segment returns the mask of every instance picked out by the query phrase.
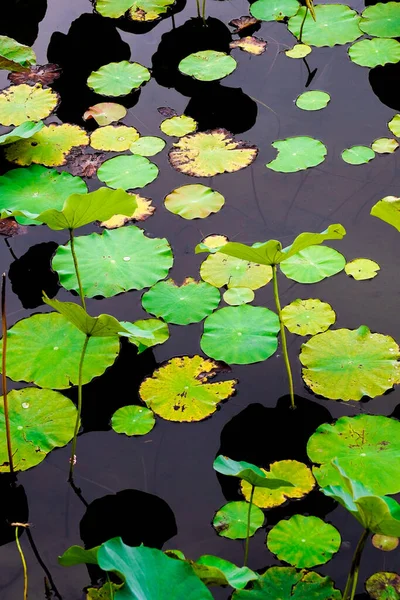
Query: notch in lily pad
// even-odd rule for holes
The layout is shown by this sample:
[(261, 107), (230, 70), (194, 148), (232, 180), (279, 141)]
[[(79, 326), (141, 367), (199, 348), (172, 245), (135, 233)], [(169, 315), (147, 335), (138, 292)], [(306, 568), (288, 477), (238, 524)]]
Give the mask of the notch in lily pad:
[(278, 150), (278, 156), (266, 165), (269, 169), (279, 172), (290, 173), (310, 168), (321, 164), (325, 159), (327, 152), (325, 145), (320, 141), (307, 136), (299, 136), (282, 140), (278, 140), (272, 143), (272, 147)]

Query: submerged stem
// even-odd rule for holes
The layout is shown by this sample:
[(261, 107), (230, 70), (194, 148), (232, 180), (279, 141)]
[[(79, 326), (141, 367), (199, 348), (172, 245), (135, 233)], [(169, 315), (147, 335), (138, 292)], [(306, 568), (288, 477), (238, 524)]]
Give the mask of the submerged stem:
[(79, 364), (78, 375), (78, 400), (77, 415), (72, 443), (71, 452), (70, 465), (69, 476), (68, 480), (71, 481), (73, 480), (73, 472), (74, 468), (76, 451), (78, 431), (79, 431), (80, 422), (82, 407), (82, 375), (84, 359), (88, 343), (90, 339), (90, 335), (86, 335), (82, 350)]
[(12, 450), (11, 436), (9, 416), (9, 412), (7, 390), (6, 356), (7, 354), (7, 329), (6, 306), (6, 274), (3, 272), (2, 279), (1, 300), (2, 322), (2, 389), (3, 393), (4, 415), (6, 432), (7, 448), (9, 463), (10, 474), (14, 475), (13, 457)]
[(23, 568), (24, 584), (24, 594), (23, 596), (24, 600), (27, 600), (28, 596), (28, 579), (27, 566), (23, 551), (19, 541), (19, 535), (18, 537), (19, 528), (17, 525), (15, 528), (15, 536), (17, 548), (20, 555), (21, 560)]
[(273, 281), (273, 285), (275, 302), (280, 324), (280, 327), (282, 350), (287, 373), (291, 403), (292, 410), (296, 408), (294, 400), (294, 389), (293, 380), (287, 346), (285, 327), (282, 317), (282, 311), (279, 296), (277, 274), (277, 265), (272, 265)]
[(368, 529), (364, 529), (362, 534), (359, 540), (353, 556), (350, 570), (343, 595), (343, 600), (354, 600), (358, 579), (360, 563), (362, 554), (365, 546), (366, 541), (370, 533)]
[(79, 291), (79, 295), (81, 300), (82, 307), (86, 310), (85, 298), (84, 295), (83, 288), (80, 276), (77, 258), (75, 250), (75, 245), (73, 229), (69, 229), (70, 239), (70, 244), (71, 252), (74, 264), (75, 272), (78, 284)]
[(247, 566), (249, 550), (250, 530), (251, 516), (251, 512), (253, 501), (253, 499), (255, 488), (254, 484), (253, 486), (252, 484), (250, 496), (248, 513), (247, 522), (246, 543), (245, 544), (244, 565), (245, 566)]

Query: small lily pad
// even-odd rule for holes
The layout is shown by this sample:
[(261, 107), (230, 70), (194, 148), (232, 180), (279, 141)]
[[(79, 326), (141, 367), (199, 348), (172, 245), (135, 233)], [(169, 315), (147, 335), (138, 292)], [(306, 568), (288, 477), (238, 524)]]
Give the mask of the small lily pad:
[(15, 72), (23, 72), (36, 63), (36, 55), (32, 48), (19, 43), (14, 39), (0, 34), (0, 69), (3, 69)]
[(227, 305), (236, 306), (249, 303), (253, 301), (254, 297), (254, 291), (249, 288), (238, 287), (234, 287), (224, 291), (223, 298)]
[(137, 205), (137, 207), (132, 215), (128, 216), (121, 214), (117, 214), (107, 220), (100, 223), (100, 226), (109, 229), (113, 229), (121, 227), (132, 221), (143, 221), (150, 217), (156, 210), (152, 203), (151, 199), (145, 198), (137, 194), (134, 194)]
[(94, 119), (98, 125), (102, 126), (106, 126), (118, 121), (122, 119), (126, 116), (127, 112), (125, 107), (116, 103), (106, 102), (104, 103), (99, 103), (91, 107), (84, 113), (83, 118), (85, 121), (90, 119)]
[(359, 27), (360, 17), (357, 12), (346, 5), (340, 4), (331, 4), (325, 5), (319, 4), (314, 7), (315, 15), (315, 21), (309, 11), (306, 16), (307, 7), (302, 6), (296, 14), (289, 19), (288, 26), (289, 31), (299, 40), (302, 31), (301, 41), (305, 44), (318, 47), (339, 45), (354, 41), (363, 35)]
[(305, 44), (296, 44), (290, 49), (285, 51), (286, 56), (290, 58), (297, 59), (302, 59), (304, 58), (312, 52), (312, 49), (309, 45)]
[(97, 93), (106, 96), (115, 97), (129, 94), (133, 90), (138, 88), (144, 83), (150, 80), (151, 76), (149, 70), (145, 67), (138, 63), (133, 63), (126, 61), (110, 63), (101, 67), (96, 71), (92, 72), (87, 81), (88, 86)]
[(233, 49), (237, 48), (250, 54), (258, 56), (262, 54), (266, 51), (267, 47), (267, 43), (266, 41), (255, 36), (246, 36), (233, 41), (230, 44), (230, 48)]
[(389, 2), (387, 3), (378, 3), (372, 6), (369, 6), (363, 11), (359, 25), (361, 30), (369, 35), (385, 38), (395, 38), (400, 37), (400, 6), (398, 2)]
[(371, 598), (374, 600), (400, 600), (400, 577), (398, 574), (391, 572), (378, 572), (368, 578), (365, 584), (366, 590)]
[(166, 144), (162, 138), (151, 136), (142, 136), (132, 144), (129, 149), (134, 154), (142, 156), (152, 156), (157, 154), (163, 150)]
[(400, 198), (393, 196), (387, 196), (381, 200), (376, 203), (372, 208), (370, 214), (380, 219), (396, 228), (400, 232)]
[(367, 280), (376, 277), (380, 268), (379, 264), (369, 259), (362, 258), (358, 258), (351, 261), (345, 265), (345, 270), (346, 274), (352, 277), (356, 280)]
[(400, 114), (397, 114), (389, 121), (388, 126), (389, 130), (397, 137), (400, 137)]
[(25, 84), (11, 86), (0, 93), (0, 124), (8, 126), (12, 125), (17, 126), (27, 121), (38, 121), (49, 116), (56, 107), (59, 100), (58, 95), (49, 88), (44, 88), (39, 84), (32, 86)]
[(361, 66), (372, 68), (389, 63), (396, 63), (400, 61), (400, 43), (395, 39), (375, 38), (373, 39), (365, 39), (355, 43), (349, 49), (349, 55), (351, 60), (355, 63)]
[(27, 121), (9, 132), (0, 136), (0, 146), (11, 144), (20, 140), (29, 138), (39, 131), (44, 127), (44, 122), (40, 121), (36, 123)]
[[(213, 520), (213, 527), (220, 536), (232, 539), (246, 539), (247, 535), (247, 524), (249, 509), (249, 503), (242, 501), (230, 502), (221, 507), (216, 513)], [(264, 521), (264, 514), (261, 509), (253, 504), (251, 508), (250, 519), (250, 536), (254, 535), (258, 529), (262, 528)]]
[(130, 436), (145, 435), (151, 431), (155, 424), (155, 420), (153, 412), (146, 407), (134, 405), (129, 405), (119, 409), (112, 415), (111, 425), (112, 429), (118, 433), (122, 433)]
[(125, 190), (139, 188), (143, 188), (157, 178), (159, 172), (159, 168), (145, 157), (137, 155), (129, 156), (118, 156), (105, 161), (98, 170), (97, 175), (100, 180), (113, 189), (121, 188)]
[(165, 134), (169, 136), (178, 137), (182, 137), (186, 135), (196, 131), (198, 124), (193, 118), (186, 115), (182, 115), (178, 116), (173, 116), (164, 120), (160, 126), (161, 131)]
[(303, 136), (299, 136), (276, 141), (271, 145), (279, 151), (277, 157), (266, 165), (269, 169), (276, 171), (288, 173), (295, 172), (319, 165), (324, 161), (327, 153), (327, 149), (323, 143), (310, 137)]
[(134, 323), (122, 321), (121, 324), (130, 333), (129, 338), (125, 333), (121, 333), (121, 335), (128, 338), (129, 342), (137, 346), (139, 354), (150, 347), (161, 344), (168, 340), (169, 336), (169, 332), (168, 325), (159, 319), (153, 319), (152, 318), (135, 321)]
[(373, 546), (378, 549), (385, 552), (389, 552), (394, 550), (398, 547), (399, 543), (399, 538), (397, 537), (390, 536), (379, 534), (373, 534), (371, 541)]
[(183, 74), (191, 76), (201, 81), (212, 81), (221, 79), (232, 73), (236, 69), (237, 64), (234, 58), (223, 52), (212, 50), (204, 50), (191, 54), (179, 62), (178, 68)]
[(328, 246), (310, 246), (285, 260), (279, 265), (285, 276), (299, 283), (307, 284), (319, 282), (338, 273), (344, 269), (346, 262), (344, 256), (335, 250), (329, 247)]
[(330, 305), (318, 299), (309, 299), (305, 300), (297, 299), (282, 309), (282, 319), (285, 325), (290, 332), (303, 336), (308, 335), (314, 335), (325, 331), (336, 321), (336, 315)]
[(251, 3), (250, 10), (251, 14), (256, 18), (263, 21), (282, 21), (285, 17), (290, 17), (296, 14), (300, 7), (298, 0), (258, 0), (252, 4)]
[(400, 144), (394, 139), (390, 138), (379, 138), (374, 141), (371, 146), (372, 150), (377, 153), (382, 154), (387, 153), (391, 154), (397, 150)]
[(353, 165), (358, 165), (365, 164), (371, 161), (375, 156), (375, 152), (370, 148), (366, 146), (354, 146), (347, 149), (342, 152), (341, 156), (344, 162)]
[(132, 144), (139, 139), (139, 132), (133, 127), (129, 127), (121, 125), (116, 126), (110, 125), (109, 126), (98, 128), (91, 134), (90, 145), (94, 148), (99, 150), (121, 152), (129, 149)]
[(330, 95), (322, 91), (316, 90), (314, 91), (307, 91), (298, 96), (296, 100), (296, 106), (302, 110), (311, 111), (315, 111), (320, 110), (326, 107), (330, 101)]
[(167, 210), (186, 219), (206, 218), (212, 213), (216, 213), (223, 207), (225, 200), (221, 193), (201, 184), (189, 184), (177, 188), (165, 197), (164, 203)]
[(272, 270), (270, 266), (257, 264), (223, 254), (218, 253), (211, 253), (202, 264), (200, 270), (200, 275), (203, 280), (216, 287), (222, 287), (226, 285), (230, 288), (248, 288), (252, 290), (259, 289), (271, 281), (272, 277)]

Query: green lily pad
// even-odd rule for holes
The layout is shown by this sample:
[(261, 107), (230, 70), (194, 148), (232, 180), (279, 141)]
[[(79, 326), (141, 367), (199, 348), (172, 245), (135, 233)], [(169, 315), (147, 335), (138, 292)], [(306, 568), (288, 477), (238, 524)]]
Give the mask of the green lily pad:
[(336, 315), (330, 305), (318, 299), (307, 299), (305, 300), (297, 299), (282, 309), (282, 319), (285, 325), (290, 332), (301, 336), (310, 335), (315, 335), (325, 331), (336, 321)]
[(366, 280), (374, 278), (378, 273), (380, 266), (376, 262), (369, 259), (362, 258), (358, 258), (351, 261), (345, 265), (345, 270), (346, 274), (352, 277), (356, 280)]
[(398, 574), (391, 572), (378, 572), (369, 577), (365, 583), (366, 591), (373, 600), (400, 600), (400, 577)]
[[(13, 456), (13, 463), (15, 471), (24, 471), (42, 462), (48, 453), (55, 448), (64, 446), (72, 439), (77, 415), (77, 411), (72, 401), (58, 392), (33, 388), (25, 388), (17, 390), (13, 390), (8, 393), (9, 417)], [(8, 472), (9, 468), (4, 417), (3, 398), (1, 398), (0, 407), (0, 432), (1, 436), (0, 451), (0, 472)]]
[(372, 208), (370, 214), (380, 219), (396, 228), (400, 233), (400, 198), (393, 196), (387, 196), (381, 200), (376, 203)]
[(298, 43), (300, 44), (296, 44), (290, 49), (285, 51), (286, 56), (287, 56), (294, 59), (300, 59), (304, 58), (312, 52), (312, 48), (308, 45), (306, 44), (302, 44)]
[[(150, 287), (166, 276), (173, 263), (173, 258), (170, 246), (165, 238), (147, 238), (142, 230), (133, 225), (108, 231), (106, 230), (101, 234), (94, 233), (87, 236), (75, 237), (75, 248), (85, 296), (90, 297), (98, 296), (111, 297), (119, 293), (129, 290)], [(58, 272), (61, 284), (68, 290), (78, 291), (78, 285), (69, 243), (65, 246), (59, 246), (52, 262), (53, 269)]]
[(152, 430), (155, 424), (155, 419), (152, 411), (145, 407), (134, 405), (129, 405), (119, 409), (112, 415), (111, 425), (112, 429), (118, 433), (122, 433), (129, 436), (140, 435), (145, 435)]
[(227, 172), (235, 172), (248, 166), (256, 159), (258, 151), (257, 147), (246, 142), (237, 140), (225, 129), (216, 129), (211, 131), (195, 133), (182, 137), (169, 152), (169, 162), (178, 171), (190, 176), (199, 177), (208, 177)]
[(198, 125), (196, 121), (191, 117), (184, 115), (174, 116), (166, 119), (160, 124), (160, 128), (162, 132), (169, 136), (182, 137), (188, 134), (196, 131)]
[(236, 69), (237, 64), (234, 58), (223, 52), (212, 50), (203, 50), (189, 55), (179, 62), (178, 68), (181, 73), (191, 76), (201, 81), (213, 81), (221, 79), (232, 73)]
[(299, 283), (307, 284), (319, 282), (340, 272), (344, 269), (346, 262), (344, 256), (332, 248), (325, 246), (309, 246), (281, 263), (280, 267), (285, 276)]
[(361, 30), (368, 35), (385, 38), (395, 38), (400, 36), (400, 6), (398, 2), (389, 2), (387, 3), (378, 3), (372, 6), (369, 6), (363, 11), (359, 25)]
[(399, 537), (393, 537), (380, 534), (373, 534), (371, 541), (373, 546), (378, 549), (385, 552), (389, 552), (394, 550), (398, 547), (399, 543)]
[(400, 137), (400, 114), (396, 114), (389, 122), (388, 125), (389, 130), (397, 137)]
[(101, 67), (96, 71), (92, 72), (87, 81), (87, 85), (97, 93), (106, 96), (115, 97), (129, 94), (133, 90), (138, 88), (144, 83), (150, 80), (151, 76), (149, 70), (138, 63), (132, 63), (125, 61), (110, 63)]
[(167, 210), (186, 219), (204, 218), (208, 217), (211, 213), (216, 213), (223, 207), (225, 200), (223, 196), (219, 192), (215, 191), (208, 187), (201, 184), (189, 184), (177, 188), (165, 197), (164, 203)]
[(142, 300), (142, 306), (147, 312), (163, 319), (167, 322), (179, 325), (185, 325), (201, 321), (215, 310), (219, 304), (220, 300), (220, 293), (215, 287), (204, 282), (200, 282), (190, 278), (186, 278), (180, 287), (171, 279), (159, 282), (143, 295)]
[(121, 152), (129, 149), (133, 143), (139, 139), (139, 132), (133, 127), (129, 127), (122, 125), (113, 126), (113, 124), (105, 127), (101, 127), (95, 130), (91, 135), (90, 143), (93, 148), (106, 151), (110, 151)]
[[(247, 524), (249, 509), (249, 503), (242, 501), (230, 502), (221, 507), (216, 513), (213, 520), (213, 526), (219, 536), (231, 539), (246, 539), (247, 535)], [(253, 504), (251, 508), (250, 517), (250, 536), (252, 536), (263, 526), (265, 517), (261, 509)]]
[(120, 104), (109, 102), (105, 102), (103, 103), (99, 103), (91, 107), (84, 113), (83, 118), (85, 121), (89, 119), (94, 119), (98, 125), (102, 126), (106, 126), (118, 121), (122, 119), (126, 116), (127, 112), (126, 108)]
[(341, 155), (343, 161), (349, 164), (354, 165), (358, 165), (365, 164), (371, 161), (375, 156), (375, 152), (370, 148), (366, 146), (354, 146), (344, 150)]
[(132, 144), (129, 149), (134, 154), (142, 156), (152, 156), (157, 154), (163, 150), (166, 144), (162, 138), (151, 136), (142, 136)]
[[(84, 341), (86, 336), (64, 317), (58, 313), (47, 313), (30, 316), (18, 322), (8, 330), (7, 355), (7, 375), (15, 381), (25, 381), (46, 388), (65, 389), (78, 383), (78, 367)], [(106, 369), (113, 364), (119, 352), (119, 339), (115, 337), (107, 338), (92, 338), (88, 344), (83, 367), (83, 384), (87, 383), (97, 376), (103, 374)]]
[(272, 277), (272, 270), (270, 266), (262, 265), (225, 255), (218, 252), (214, 254), (212, 252), (202, 264), (200, 270), (200, 275), (203, 280), (216, 287), (222, 287), (226, 285), (230, 288), (247, 288), (252, 290), (259, 289), (271, 281)]
[(371, 68), (381, 65), (382, 66), (388, 63), (396, 63), (400, 61), (400, 43), (397, 41), (392, 39), (378, 38), (372, 39), (365, 39), (355, 43), (349, 49), (349, 55), (351, 60), (358, 65)]
[(11, 86), (0, 93), (0, 124), (8, 126), (12, 125), (17, 126), (22, 124), (27, 121), (38, 121), (49, 116), (56, 107), (59, 100), (58, 95), (49, 88), (44, 88), (39, 84), (32, 86), (25, 84)]
[(235, 391), (236, 380), (232, 380), (213, 383), (208, 383), (221, 369), (220, 365), (211, 360), (205, 359), (199, 356), (184, 356), (171, 359), (154, 372), (152, 376), (144, 380), (140, 387), (139, 392), (141, 399), (158, 415), (167, 420), (183, 422), (201, 421), (216, 411), (219, 403), (233, 395)]
[(100, 14), (106, 17), (117, 18), (122, 17), (127, 11), (130, 18), (135, 21), (144, 22), (152, 21), (158, 19), (162, 14), (166, 13), (168, 8), (174, 4), (174, 0), (97, 0), (96, 5), (96, 11)]
[(121, 188), (125, 190), (139, 188), (143, 188), (157, 178), (159, 171), (157, 166), (145, 157), (137, 155), (119, 156), (110, 159), (104, 162), (97, 171), (97, 175), (100, 181), (113, 188)]
[(293, 487), (291, 483), (285, 480), (271, 477), (262, 469), (251, 463), (244, 461), (236, 461), (220, 454), (214, 461), (213, 466), (214, 470), (224, 475), (236, 477), (243, 480), (252, 486), (256, 486), (260, 488), (266, 488), (270, 490), (274, 490), (283, 486)]
[(257, 579), (258, 575), (247, 567), (238, 567), (229, 561), (212, 555), (203, 555), (195, 562), (190, 563), (197, 576), (208, 586), (214, 585), (223, 586), (229, 585), (235, 589), (243, 589), (249, 582)]
[(299, 136), (276, 141), (271, 145), (279, 151), (277, 157), (266, 165), (269, 169), (279, 172), (289, 173), (307, 169), (321, 164), (325, 159), (327, 152), (325, 145), (321, 142), (310, 137), (303, 136)]
[(285, 17), (290, 17), (296, 14), (300, 7), (298, 0), (283, 0), (281, 3), (280, 0), (258, 0), (250, 6), (250, 12), (254, 17), (263, 21), (282, 21)]
[(341, 542), (341, 536), (336, 528), (317, 517), (313, 516), (305, 516), (297, 514), (286, 520), (279, 521), (270, 531), (267, 537), (267, 548), (280, 559), (298, 568), (308, 568), (328, 562), (339, 549)]
[(36, 123), (28, 121), (15, 128), (11, 131), (7, 133), (0, 136), (0, 146), (11, 144), (20, 140), (29, 138), (39, 131), (44, 127), (44, 122), (40, 121)]
[(360, 17), (357, 12), (353, 10), (348, 6), (341, 4), (322, 5), (321, 4), (314, 6), (315, 16), (315, 22), (309, 11), (304, 22), (304, 27), (302, 26), (306, 11), (306, 7), (301, 7), (297, 14), (289, 19), (288, 26), (289, 31), (298, 39), (302, 29), (302, 43), (317, 47), (341, 45), (354, 41), (362, 35), (359, 27)]
[(391, 138), (378, 138), (372, 143), (371, 147), (373, 151), (380, 154), (389, 153), (389, 154), (394, 152), (398, 149), (399, 145), (397, 141)]
[(327, 92), (316, 90), (312, 91), (307, 91), (298, 96), (296, 100), (296, 106), (302, 110), (311, 111), (315, 111), (320, 110), (326, 107), (330, 101), (330, 96)]
[(391, 337), (371, 332), (365, 325), (356, 330), (343, 329), (328, 331), (312, 338), (301, 347), (300, 360), (303, 366), (302, 374), (305, 383), (310, 387), (313, 392), (326, 398), (337, 400), (359, 400), (365, 396), (372, 398), (382, 394), (392, 388), (394, 384), (400, 383), (399, 347)]
[(168, 325), (159, 319), (145, 319), (136, 321), (133, 323), (121, 321), (122, 326), (131, 334), (129, 336), (121, 335), (127, 337), (130, 342), (137, 346), (139, 354), (150, 347), (161, 344), (168, 340), (169, 336), (169, 332)]
[(22, 72), (27, 70), (31, 66), (36, 64), (36, 55), (32, 48), (19, 43), (14, 39), (0, 34), (0, 68), (14, 72)]
[(226, 307), (216, 311), (204, 321), (204, 332), (201, 338), (200, 345), (203, 352), (212, 358), (231, 364), (251, 364), (265, 360), (276, 352), (278, 345), (277, 336), (280, 328), (278, 316), (268, 308), (244, 305), (235, 307)]
[(223, 297), (225, 303), (231, 306), (237, 306), (249, 303), (253, 301), (255, 295), (253, 290), (249, 288), (233, 287), (228, 289), (224, 292)]

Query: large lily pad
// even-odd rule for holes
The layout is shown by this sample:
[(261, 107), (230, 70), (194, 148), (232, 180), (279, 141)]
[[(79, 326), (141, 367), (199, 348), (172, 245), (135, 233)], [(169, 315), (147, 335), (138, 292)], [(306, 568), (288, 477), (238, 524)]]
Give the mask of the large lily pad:
[(19, 43), (14, 39), (0, 34), (0, 69), (4, 69), (15, 72), (23, 72), (36, 63), (36, 56), (34, 51), (29, 47)]
[(237, 64), (234, 58), (223, 52), (212, 50), (204, 50), (189, 55), (179, 62), (178, 68), (183, 73), (201, 81), (212, 81), (221, 79), (232, 73), (236, 68)]
[(115, 412), (112, 417), (111, 424), (112, 429), (118, 433), (122, 433), (129, 436), (138, 435), (144, 435), (150, 432), (153, 428), (155, 424), (155, 420), (153, 412), (146, 407), (134, 405), (130, 405), (122, 407)]
[(250, 165), (256, 158), (258, 151), (257, 147), (246, 142), (237, 140), (225, 129), (215, 129), (211, 131), (196, 133), (185, 136), (175, 143), (169, 153), (169, 160), (172, 166), (177, 170), (190, 176), (201, 177), (210, 177), (221, 173), (238, 171)]
[(299, 136), (276, 141), (271, 145), (279, 151), (277, 157), (266, 165), (269, 169), (280, 172), (288, 173), (295, 172), (316, 166), (324, 162), (327, 150), (324, 144), (318, 140), (305, 136)]
[(213, 361), (197, 356), (192, 357), (184, 356), (172, 359), (163, 365), (141, 384), (139, 392), (141, 398), (155, 413), (165, 419), (173, 421), (199, 421), (209, 416), (217, 410), (218, 403), (232, 396), (235, 391), (236, 380), (232, 380), (213, 383), (208, 383), (222, 368)]
[[(90, 235), (75, 238), (75, 248), (78, 260), (85, 296), (92, 297), (99, 295), (110, 297), (122, 292), (132, 289), (141, 289), (152, 286), (158, 281), (166, 276), (173, 263), (173, 258), (170, 246), (165, 238), (147, 238), (142, 230), (134, 226), (129, 226), (111, 231), (106, 230), (101, 234), (94, 233)], [(69, 243), (65, 246), (59, 246), (52, 263), (54, 270), (58, 272), (61, 283), (68, 290), (79, 290)]]
[(318, 246), (311, 246), (302, 250), (281, 263), (280, 267), (285, 276), (299, 283), (307, 284), (319, 282), (338, 273), (344, 269), (346, 262), (344, 256), (328, 246)]
[(127, 61), (123, 61), (106, 64), (96, 71), (92, 72), (87, 81), (88, 86), (97, 93), (106, 96), (115, 97), (129, 94), (133, 90), (138, 88), (144, 83), (150, 80), (151, 76), (149, 70), (138, 63), (131, 63)]
[(359, 258), (349, 262), (345, 266), (345, 270), (346, 274), (352, 277), (356, 280), (367, 280), (376, 277), (380, 268), (379, 264), (369, 259)]
[(359, 25), (361, 30), (369, 35), (386, 38), (395, 38), (400, 36), (400, 6), (398, 2), (389, 2), (387, 3), (378, 3), (372, 6), (369, 6), (363, 11)]
[(300, 360), (303, 366), (302, 374), (305, 382), (314, 393), (335, 400), (359, 400), (365, 396), (373, 398), (384, 393), (400, 381), (399, 347), (391, 337), (371, 332), (366, 326), (362, 326), (356, 330), (343, 329), (328, 331), (312, 338), (301, 347)]
[(344, 150), (341, 155), (343, 161), (349, 164), (354, 165), (358, 165), (365, 164), (371, 161), (375, 157), (375, 153), (370, 147), (364, 146), (354, 146)]
[(166, 119), (160, 124), (160, 128), (162, 132), (169, 136), (182, 137), (188, 134), (196, 131), (198, 124), (193, 118), (186, 115), (177, 115)]
[(400, 600), (400, 577), (398, 574), (391, 572), (377, 572), (368, 578), (365, 584), (366, 590), (371, 598), (374, 600)]
[[(52, 449), (66, 445), (73, 437), (77, 413), (75, 406), (70, 400), (58, 392), (33, 388), (25, 388), (17, 390), (13, 390), (8, 394), (9, 418), (13, 455), (13, 463), (15, 471), (24, 471), (40, 463)], [(8, 472), (9, 468), (6, 440), (3, 398), (1, 398), (0, 407), (0, 472)]]
[(167, 210), (186, 219), (204, 218), (208, 217), (211, 213), (216, 213), (223, 207), (225, 200), (222, 194), (206, 186), (199, 184), (189, 184), (177, 188), (165, 197), (164, 203)]
[(357, 12), (353, 10), (348, 6), (340, 4), (336, 4), (326, 5), (320, 4), (314, 7), (315, 13), (315, 21), (309, 11), (304, 22), (304, 28), (302, 25), (305, 15), (306, 7), (301, 7), (297, 14), (289, 19), (288, 28), (295, 37), (299, 38), (302, 29), (302, 43), (318, 47), (339, 45), (354, 41), (362, 35), (359, 27), (360, 17)]
[[(221, 507), (216, 513), (213, 520), (213, 526), (219, 535), (231, 539), (246, 539), (247, 535), (247, 528), (249, 509), (249, 503), (242, 501), (230, 502)], [(253, 536), (263, 525), (265, 517), (261, 509), (252, 503), (250, 515), (250, 536)]]
[(129, 127), (122, 125), (113, 126), (113, 124), (105, 127), (101, 127), (95, 130), (91, 135), (91, 139), (90, 143), (93, 148), (100, 150), (121, 152), (129, 149), (133, 143), (139, 139), (139, 132), (133, 127)]
[(388, 63), (396, 63), (400, 61), (400, 44), (397, 40), (381, 38), (377, 38), (373, 39), (365, 39), (355, 43), (349, 49), (349, 55), (351, 60), (358, 65), (373, 68), (380, 65), (382, 66)]
[(8, 126), (13, 125), (17, 126), (27, 121), (38, 121), (49, 116), (58, 104), (58, 95), (49, 88), (44, 89), (39, 83), (34, 86), (22, 84), (21, 85), (11, 86), (0, 93), (0, 124)]
[(297, 299), (282, 309), (282, 320), (289, 331), (298, 335), (315, 335), (325, 331), (336, 321), (336, 315), (330, 305), (318, 299), (306, 299), (308, 300)]
[(121, 188), (125, 190), (145, 187), (147, 185), (157, 178), (159, 170), (155, 164), (149, 161), (146, 157), (137, 155), (129, 156), (118, 156), (105, 161), (98, 170), (97, 175), (100, 181), (106, 183), (109, 187), (116, 188)]
[(27, 121), (9, 132), (0, 136), (0, 146), (11, 144), (20, 140), (29, 138), (39, 131), (44, 127), (44, 122), (40, 121), (36, 123)]
[[(139, 354), (148, 348), (165, 342), (169, 337), (169, 332), (168, 325), (159, 319), (142, 319), (133, 323), (122, 321), (121, 323), (126, 330), (128, 330), (129, 334), (128, 338), (130, 342), (137, 346)], [(120, 334), (124, 336), (126, 334)]]
[(279, 0), (258, 0), (251, 5), (250, 10), (251, 13), (254, 17), (263, 21), (280, 21), (287, 17), (290, 17), (296, 14), (300, 7), (298, 0), (283, 0), (282, 2)]
[(272, 270), (270, 266), (253, 263), (237, 258), (225, 255), (218, 252), (209, 256), (202, 264), (200, 270), (200, 275), (203, 280), (216, 287), (222, 287), (226, 285), (229, 288), (245, 288), (253, 290), (258, 289), (271, 281), (272, 277)]
[(229, 364), (250, 364), (265, 360), (274, 354), (278, 346), (277, 336), (280, 328), (278, 316), (268, 308), (245, 305), (233, 307), (226, 307), (216, 311), (204, 321), (204, 332), (201, 338), (200, 345), (203, 352), (214, 359), (223, 361)]
[(400, 232), (400, 198), (392, 196), (385, 197), (374, 205), (371, 210), (371, 215), (376, 217), (393, 226)]

